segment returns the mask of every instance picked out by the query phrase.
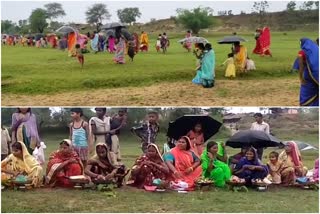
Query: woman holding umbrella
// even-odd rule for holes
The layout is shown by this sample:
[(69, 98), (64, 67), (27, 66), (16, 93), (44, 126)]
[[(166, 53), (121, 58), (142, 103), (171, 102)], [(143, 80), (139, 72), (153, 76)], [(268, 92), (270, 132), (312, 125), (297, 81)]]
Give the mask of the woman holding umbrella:
[(234, 42), (233, 52), (235, 60), (234, 62), (236, 67), (236, 72), (240, 74), (240, 75), (246, 72), (246, 62), (248, 54), (247, 53), (247, 49), (244, 45), (240, 45), (240, 42), (236, 42), (235, 44)]

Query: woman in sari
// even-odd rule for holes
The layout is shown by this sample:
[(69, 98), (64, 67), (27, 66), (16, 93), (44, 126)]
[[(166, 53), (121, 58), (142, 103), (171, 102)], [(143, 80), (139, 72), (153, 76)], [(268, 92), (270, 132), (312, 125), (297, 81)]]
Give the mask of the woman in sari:
[(256, 46), (254, 50), (253, 51), (254, 54), (258, 54), (262, 56), (267, 55), (273, 56), (272, 55), (270, 49), (271, 40), (270, 31), (268, 27), (264, 27), (261, 31), (261, 29), (257, 29), (256, 32)]
[(68, 139), (64, 139), (60, 144), (60, 149), (54, 152), (50, 155), (49, 160), (47, 167), (46, 178), (46, 183), (52, 187), (56, 186), (68, 188), (69, 187), (73, 187), (73, 183), (71, 183), (68, 177), (73, 176), (83, 175), (84, 169), (81, 161), (77, 153), (73, 150), (71, 141)]
[(111, 34), (108, 39), (108, 52), (110, 53), (114, 53), (115, 49), (115, 39)]
[(199, 157), (200, 157), (203, 151), (205, 146), (204, 145), (204, 135), (202, 129), (202, 125), (201, 123), (197, 123), (192, 131), (191, 129), (187, 135), (189, 138), (191, 142), (191, 148), (194, 153)]
[[(191, 42), (187, 40), (183, 45), (184, 48), (188, 50), (188, 52), (190, 52), (192, 48), (192, 42)], [(185, 37), (186, 38), (192, 37), (192, 35), (190, 31), (191, 30), (188, 30)]]
[(73, 57), (76, 56), (76, 49), (75, 47), (77, 43), (77, 33), (75, 32), (70, 32), (68, 35), (67, 41), (68, 55), (69, 56)]
[(98, 143), (96, 146), (96, 154), (89, 160), (87, 165), (85, 169), (85, 173), (91, 180), (92, 181), (97, 184), (102, 183), (114, 183), (118, 185), (118, 187), (122, 186), (123, 180), (126, 174), (125, 173), (125, 167), (126, 166), (122, 165), (118, 167), (115, 166), (111, 163), (110, 154), (106, 144), (104, 143)]
[(214, 181), (215, 186), (220, 187), (224, 187), (226, 181), (230, 180), (231, 176), (231, 171), (228, 165), (225, 163), (217, 159), (218, 149), (218, 145), (216, 142), (212, 141), (208, 143), (206, 148), (204, 151), (201, 156), (201, 159), (203, 174), (204, 177)]
[(96, 53), (99, 51), (98, 42), (99, 44), (99, 34), (95, 32), (94, 31), (94, 36), (92, 40), (91, 41), (91, 47), (95, 54)]
[(12, 116), (12, 142), (22, 141), (25, 144), (29, 152), (31, 155), (36, 146), (38, 146), (40, 142), (40, 140), (37, 127), (36, 116), (31, 112), (31, 108), (18, 108), (16, 114), (15, 112)]
[(239, 43), (239, 42), (235, 43), (234, 44), (233, 52), (234, 54), (234, 61), (236, 69), (236, 72), (241, 75), (242, 74), (246, 72), (246, 67), (247, 53), (247, 48)]
[(300, 106), (319, 106), (319, 48), (316, 43), (309, 39), (303, 38), (301, 41), (301, 50), (298, 55), (299, 71), (299, 75), (301, 84), (300, 89)]
[(116, 49), (115, 58), (114, 56), (114, 61), (118, 64), (124, 64), (125, 62), (125, 56), (126, 44), (125, 40), (121, 35), (117, 40)]
[[(210, 44), (206, 44), (205, 50), (203, 50), (203, 56), (201, 60), (200, 58), (200, 66), (197, 71), (197, 73), (193, 80), (192, 81), (194, 84), (201, 85), (205, 88), (209, 88), (214, 87), (214, 81), (215, 75), (214, 71), (215, 67), (215, 54)], [(203, 46), (199, 46), (200, 48)]]
[(296, 143), (294, 142), (287, 142), (289, 143), (285, 146), (285, 150), (279, 155), (279, 160), (282, 164), (282, 166), (280, 170), (281, 178), (283, 184), (291, 184), (295, 183), (296, 177), (302, 177), (306, 175), (308, 170), (306, 167), (304, 167), (302, 162), (301, 155)]
[(149, 45), (149, 41), (148, 36), (146, 32), (142, 31), (142, 33), (140, 39), (140, 45), (141, 43), (140, 48), (141, 51), (146, 51), (147, 53)]
[[(186, 190), (194, 190), (195, 185), (195, 181), (201, 176), (202, 170), (200, 166), (201, 165), (200, 160), (191, 150), (191, 144), (190, 140), (187, 136), (183, 136), (177, 141), (176, 146), (164, 155), (164, 159), (172, 175), (170, 180), (177, 184), (177, 189), (182, 188)], [(183, 186), (181, 182), (185, 183)]]
[(137, 33), (133, 33), (133, 35), (135, 46), (135, 53), (136, 55), (139, 51), (140, 45), (139, 37)]
[(13, 143), (12, 148), (12, 154), (11, 154), (5, 159), (1, 162), (1, 179), (4, 183), (10, 179), (14, 179), (18, 177), (16, 176), (22, 175), (26, 176), (28, 180), (32, 180), (32, 184), (34, 187), (38, 187), (41, 185), (42, 181), (42, 168), (35, 158), (31, 155), (29, 153), (27, 149), (27, 148), (23, 142), (18, 141), (18, 142)]
[(144, 188), (148, 190), (149, 188), (148, 187), (154, 186), (153, 181), (156, 179), (161, 179), (161, 181), (166, 181), (168, 177), (169, 173), (169, 170), (162, 157), (156, 144), (150, 143), (147, 148), (147, 153), (143, 155), (136, 160), (134, 165), (131, 170), (131, 174), (127, 184), (139, 188)]
[(252, 184), (252, 180), (256, 180), (258, 179), (262, 180), (267, 177), (268, 173), (268, 168), (267, 166), (262, 164), (258, 157), (256, 149), (252, 147), (250, 147), (246, 152), (245, 157), (242, 158), (236, 165), (233, 171), (233, 174), (240, 178), (245, 179), (246, 183), (248, 185)]

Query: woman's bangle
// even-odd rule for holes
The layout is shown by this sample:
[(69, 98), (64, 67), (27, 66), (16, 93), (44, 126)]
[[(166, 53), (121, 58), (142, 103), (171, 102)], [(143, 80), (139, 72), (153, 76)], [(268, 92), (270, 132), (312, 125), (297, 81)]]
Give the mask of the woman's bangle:
[(194, 171), (193, 167), (190, 167), (192, 172), (193, 171)]

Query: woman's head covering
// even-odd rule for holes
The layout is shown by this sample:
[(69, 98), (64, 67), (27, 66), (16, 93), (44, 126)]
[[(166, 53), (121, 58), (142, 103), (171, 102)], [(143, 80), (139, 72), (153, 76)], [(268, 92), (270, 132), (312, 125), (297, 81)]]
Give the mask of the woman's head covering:
[(97, 160), (99, 160), (99, 156), (97, 154), (97, 150), (98, 146), (101, 146), (105, 148), (107, 152), (107, 155), (106, 160), (110, 163), (108, 164), (112, 165), (111, 159), (108, 147), (107, 146), (105, 143), (100, 143), (102, 142), (98, 143), (97, 143), (95, 147), (95, 154), (92, 158), (92, 159)]
[(261, 165), (261, 162), (259, 158), (258, 159), (258, 154), (256, 149), (254, 147), (250, 147), (247, 151), (247, 152), (250, 151), (254, 153), (254, 157), (253, 162), (254, 165), (259, 165), (257, 166)]
[(181, 138), (185, 139), (187, 143), (187, 148), (186, 149), (187, 151), (191, 149), (192, 148), (191, 145), (191, 141), (189, 137), (187, 136), (182, 136)]
[(288, 146), (291, 148), (291, 151), (289, 155), (291, 156), (292, 160), (293, 161), (295, 166), (299, 166), (300, 164), (301, 159), (301, 155), (297, 145), (295, 142), (291, 141), (292, 142), (288, 142), (287, 145)]
[(161, 154), (157, 145), (153, 143), (151, 143), (146, 147), (148, 148), (152, 147), (156, 149), (158, 157), (163, 161), (164, 161)]
[(26, 172), (29, 173), (31, 172), (34, 167), (39, 166), (40, 168), (40, 165), (34, 157), (29, 153), (27, 148), (25, 144), (23, 142), (19, 141), (16, 142), (19, 143), (21, 145), (22, 149), (23, 162), (25, 163), (26, 168)]
[(302, 38), (300, 41), (301, 47), (306, 56), (307, 62), (310, 68), (312, 73), (315, 77), (318, 82), (319, 64), (319, 47), (315, 42), (310, 39), (306, 38)]
[(66, 143), (68, 146), (72, 146), (72, 144), (71, 140), (67, 139), (63, 139), (60, 143), (60, 145), (64, 143)]

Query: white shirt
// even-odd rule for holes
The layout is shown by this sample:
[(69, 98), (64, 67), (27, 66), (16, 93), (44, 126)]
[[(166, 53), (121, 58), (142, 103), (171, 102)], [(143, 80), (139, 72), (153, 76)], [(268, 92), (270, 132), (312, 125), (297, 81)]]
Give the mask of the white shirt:
[(251, 128), (249, 129), (253, 130), (262, 131), (268, 134), (270, 134), (270, 128), (268, 123), (267, 125), (267, 123), (263, 121), (261, 124), (260, 124), (256, 122), (252, 123)]

